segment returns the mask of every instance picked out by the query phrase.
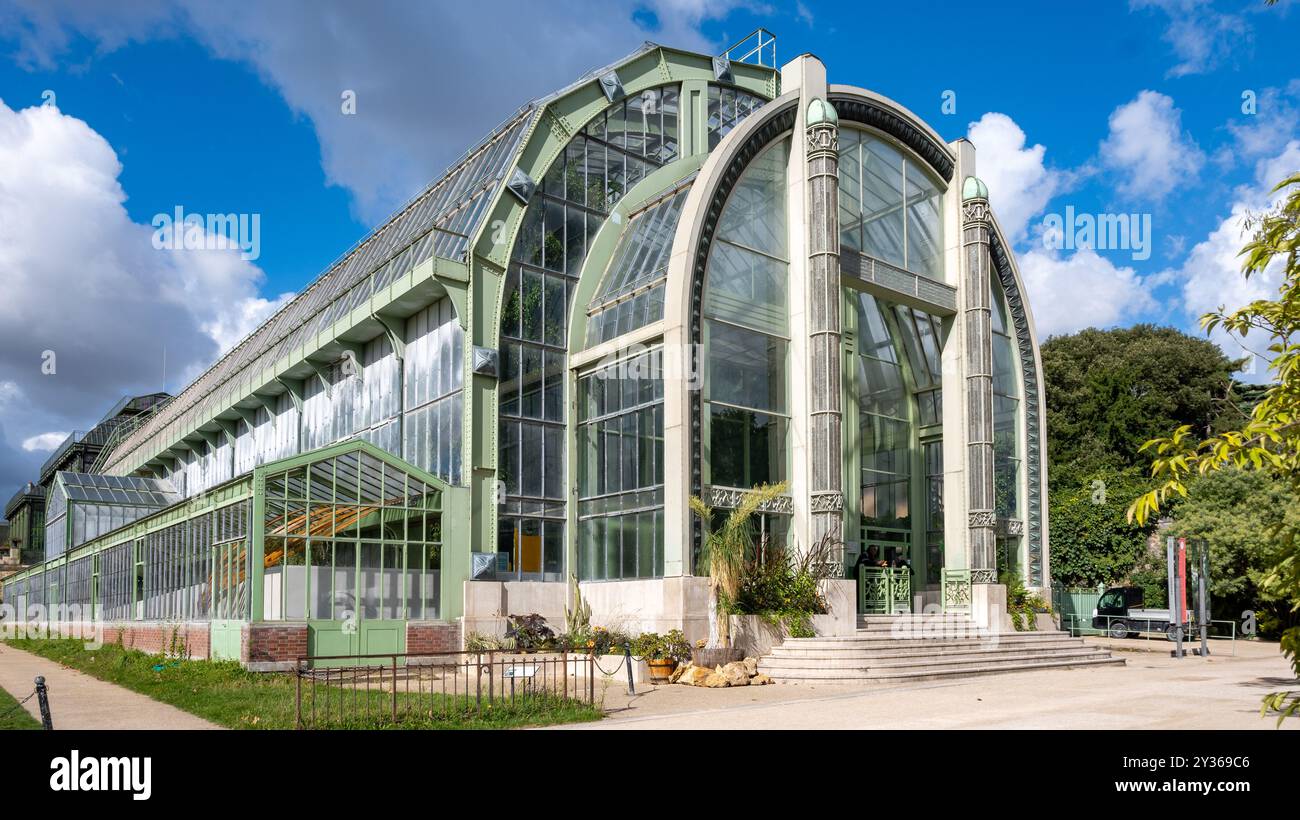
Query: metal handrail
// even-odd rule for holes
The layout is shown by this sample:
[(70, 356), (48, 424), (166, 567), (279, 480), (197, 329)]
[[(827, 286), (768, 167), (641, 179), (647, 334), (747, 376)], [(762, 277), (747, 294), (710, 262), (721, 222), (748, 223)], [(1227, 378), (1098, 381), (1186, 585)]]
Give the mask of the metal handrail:
[[(1145, 621), (1150, 619), (1110, 615), (1087, 615), (1080, 613), (1062, 613), (1062, 630), (1069, 631), (1072, 637), (1098, 636), (1108, 637), (1111, 624), (1118, 620), (1129, 621)], [(1211, 634), (1207, 627), (1206, 640), (1226, 640), (1232, 643), (1231, 655), (1235, 656), (1236, 627), (1237, 623), (1231, 620), (1211, 619), (1205, 623), (1211, 628), (1214, 624), (1227, 624), (1229, 635)], [(1185, 646), (1190, 645), (1194, 646), (1199, 640), (1199, 623), (1189, 612), (1189, 618), (1184, 629), (1183, 641)], [(1148, 642), (1158, 640), (1172, 643), (1173, 639), (1168, 636), (1166, 631), (1138, 630), (1140, 638)], [(1092, 620), (1105, 617), (1107, 624), (1105, 629), (1092, 626)], [(1070, 619), (1070, 628), (1066, 630), (1064, 620), (1067, 614)], [(1085, 625), (1079, 626), (1080, 619), (1084, 621)], [(1113, 640), (1131, 640), (1126, 637)]]
[[(765, 28), (760, 26), (727, 49), (722, 55), (726, 59), (736, 62), (744, 63), (748, 61), (750, 57), (757, 55), (756, 65), (772, 68), (776, 68), (776, 53), (775, 48), (776, 36)], [(756, 40), (756, 45), (740, 57), (733, 57), (732, 53), (746, 44), (752, 39)], [(763, 50), (770, 46), (772, 53), (772, 63), (769, 67), (763, 60)], [(766, 34), (767, 39), (763, 40)]]

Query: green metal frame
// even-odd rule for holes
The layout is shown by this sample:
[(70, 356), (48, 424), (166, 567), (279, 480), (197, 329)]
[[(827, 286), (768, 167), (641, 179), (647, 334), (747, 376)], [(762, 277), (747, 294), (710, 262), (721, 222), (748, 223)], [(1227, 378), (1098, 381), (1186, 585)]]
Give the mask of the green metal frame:
[(911, 572), (905, 568), (893, 568), (871, 567), (863, 565), (858, 567), (859, 612), (868, 615), (884, 614), (889, 615), (910, 613), (912, 608), (911, 593)]
[(469, 517), (469, 493), (467, 488), (453, 485), (360, 438), (346, 441), (256, 467), (251, 477), (254, 487), (252, 517), (249, 528), (252, 589), (250, 595), (252, 621), (264, 622), (266, 481), (267, 475), (291, 470), (351, 452), (365, 453), (386, 464), (438, 489), (442, 499), (442, 526), (441, 605), (440, 620), (447, 620), (459, 616), (463, 610), (463, 580), (469, 577), (469, 551), (445, 548), (464, 541), (462, 527)]
[(971, 614), (972, 591), (971, 574), (970, 569), (945, 569), (943, 573), (942, 592), (942, 607), (944, 613)]

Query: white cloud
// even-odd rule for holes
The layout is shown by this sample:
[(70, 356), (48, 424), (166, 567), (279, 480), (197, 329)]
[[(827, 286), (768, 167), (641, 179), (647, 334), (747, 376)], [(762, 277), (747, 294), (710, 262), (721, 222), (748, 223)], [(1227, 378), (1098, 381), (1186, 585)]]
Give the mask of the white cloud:
[(1134, 100), (1115, 109), (1109, 117), (1109, 134), (1100, 147), (1101, 161), (1106, 168), (1120, 175), (1117, 187), (1118, 193), (1135, 198), (1160, 199), (1178, 185), (1188, 185), (1194, 181), (1206, 158), (1193, 139), (1181, 128), (1181, 111), (1175, 107), (1170, 97), (1151, 90), (1142, 90)]
[(1228, 167), (1240, 161), (1253, 161), (1264, 157), (1277, 155), (1300, 129), (1300, 110), (1296, 109), (1295, 100), (1300, 99), (1300, 79), (1293, 79), (1284, 87), (1269, 87), (1255, 91), (1254, 113), (1243, 112), (1227, 122), (1226, 126), (1233, 138), (1231, 145), (1224, 145), (1216, 156), (1222, 166)]
[[(1268, 210), (1275, 203), (1276, 195), (1270, 193), (1272, 186), (1287, 176), (1300, 170), (1300, 140), (1293, 139), (1275, 156), (1257, 162), (1255, 184), (1238, 188), (1228, 215), (1200, 242), (1195, 245), (1181, 265), (1162, 274), (1179, 284), (1188, 324), (1195, 325), (1200, 316), (1223, 307), (1231, 311), (1257, 299), (1275, 299), (1282, 281), (1281, 264), (1277, 261), (1262, 274), (1247, 278), (1242, 275), (1240, 249), (1249, 239), (1244, 223), (1248, 215)], [(1231, 359), (1253, 354), (1267, 354), (1268, 338), (1260, 331), (1251, 331), (1245, 339), (1217, 331), (1211, 337)], [(1252, 380), (1265, 380), (1268, 376), (1266, 362), (1257, 359)]]
[(53, 450), (68, 438), (69, 432), (48, 432), (25, 438), (21, 444), (23, 450), (29, 452), (45, 452)]
[(1133, 321), (1155, 305), (1142, 279), (1133, 268), (1117, 266), (1090, 248), (1083, 248), (1065, 257), (1047, 249), (1035, 249), (1017, 257), (1040, 338), (1074, 332), (1089, 327), (1105, 328)]
[(1051, 198), (1062, 189), (1065, 179), (1063, 173), (1047, 168), (1044, 163), (1046, 148), (1040, 144), (1027, 146), (1025, 132), (1006, 114), (989, 112), (968, 126), (968, 137), (977, 149), (977, 175), (988, 185), (990, 202), (1009, 241), (1016, 243), (1024, 239), (1029, 221), (1041, 212)]
[(259, 295), (264, 274), (233, 250), (170, 251), (152, 247), (153, 227), (132, 222), (123, 206), (126, 195), (118, 179), (123, 168), (110, 144), (89, 125), (50, 106), (12, 110), (0, 100), (0, 294), (0, 384), (11, 385), (2, 392), (23, 397), (5, 404), (5, 426), (14, 440), (38, 443), (52, 426), (85, 427), (120, 395), (160, 389), (164, 344), (170, 372), (198, 371), (250, 329), (275, 305)]
[(1155, 9), (1167, 14), (1169, 21), (1162, 37), (1180, 61), (1168, 70), (1166, 77), (1178, 77), (1208, 73), (1251, 47), (1254, 32), (1243, 16), (1221, 13), (1214, 9), (1211, 0), (1132, 0), (1131, 9)]

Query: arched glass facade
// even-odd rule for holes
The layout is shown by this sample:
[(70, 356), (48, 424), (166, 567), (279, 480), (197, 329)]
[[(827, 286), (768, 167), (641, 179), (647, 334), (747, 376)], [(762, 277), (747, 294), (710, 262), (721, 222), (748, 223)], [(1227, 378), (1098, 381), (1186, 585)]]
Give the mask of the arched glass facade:
[(937, 581), (943, 558), (943, 485), (941, 361), (942, 323), (937, 317), (903, 305), (891, 305), (866, 292), (849, 292), (856, 319), (856, 349), (853, 382), (857, 398), (857, 435), (860, 469), (861, 550), (874, 546), (881, 561), (901, 552), (917, 562), (923, 555), (914, 545), (923, 543), (927, 582)]
[(941, 210), (943, 187), (920, 164), (890, 142), (871, 133), (842, 127), (839, 136), (839, 189), (841, 245), (904, 269), (935, 279), (942, 279), (943, 225)]
[(502, 368), (499, 390), (499, 480), (505, 484), (505, 499), (498, 516), (498, 552), (510, 555), (510, 576), (563, 581), (566, 504), (564, 381), (567, 371), (569, 305), (592, 239), (622, 195), (649, 173), (679, 156), (677, 85), (647, 90), (616, 103), (593, 120), (574, 138), (552, 165), (532, 197), (515, 245), (505, 287), (500, 331)]
[(787, 316), (788, 264), (786, 198), (786, 169), (789, 153), (789, 139), (780, 140), (759, 154), (742, 175), (722, 211), (707, 265), (704, 288), (705, 398), (704, 414), (706, 480), (710, 485), (746, 489), (758, 484), (784, 481), (788, 472), (788, 342)]
[[(1019, 369), (1013, 338), (1014, 329), (1011, 325), (1004, 294), (999, 282), (994, 278), (991, 289), (994, 414), (993, 420), (994, 482), (995, 513), (1000, 521), (1021, 518), (1020, 485), (1022, 459), (1018, 421), (1020, 413)], [(997, 545), (999, 566), (1021, 572), (1020, 549), (1021, 537), (1007, 533), (1000, 525)]]

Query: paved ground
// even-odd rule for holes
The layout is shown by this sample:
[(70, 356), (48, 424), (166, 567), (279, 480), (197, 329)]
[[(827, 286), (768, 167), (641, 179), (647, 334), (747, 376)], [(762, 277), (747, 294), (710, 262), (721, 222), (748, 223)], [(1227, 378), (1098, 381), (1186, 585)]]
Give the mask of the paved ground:
[[(883, 687), (780, 685), (713, 690), (681, 686), (639, 687), (640, 694), (629, 699), (623, 686), (609, 685), (603, 694), (611, 714), (605, 721), (563, 728), (594, 729), (921, 729), (1028, 728), (1101, 729), (1124, 728), (1159, 729), (1274, 729), (1276, 719), (1259, 717), (1260, 698), (1265, 692), (1300, 687), (1275, 644), (1237, 642), (1237, 656), (1215, 653), (1209, 660), (1193, 657), (1177, 660), (1157, 651), (1124, 651), (1126, 665), (1085, 669), (1030, 672)], [(1292, 720), (1287, 728), (1300, 730), (1300, 721)]]
[[(219, 727), (186, 712), (110, 683), (105, 682), (32, 654), (0, 643), (0, 686), (20, 700), (32, 692), (36, 675), (44, 675), (47, 684), (54, 729), (215, 729)], [(24, 707), (39, 720), (38, 701), (34, 697)]]

